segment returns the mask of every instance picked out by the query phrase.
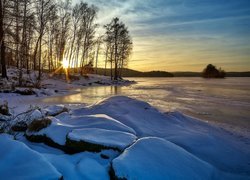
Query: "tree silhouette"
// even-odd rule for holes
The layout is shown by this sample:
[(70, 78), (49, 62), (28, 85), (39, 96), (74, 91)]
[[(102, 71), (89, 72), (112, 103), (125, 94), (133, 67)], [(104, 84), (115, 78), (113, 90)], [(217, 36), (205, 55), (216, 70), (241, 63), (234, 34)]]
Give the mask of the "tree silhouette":
[(208, 64), (206, 68), (204, 69), (202, 74), (203, 78), (224, 78), (226, 74), (224, 70), (220, 69), (222, 68), (217, 69), (216, 66), (212, 65), (213, 64)]
[(105, 40), (107, 49), (106, 50), (106, 63), (108, 58), (111, 66), (111, 80), (113, 76), (112, 72), (113, 66), (114, 63), (114, 80), (118, 80), (118, 78), (121, 78), (122, 70), (127, 64), (130, 53), (131, 55), (132, 47), (132, 40), (129, 33), (128, 29), (123, 22), (122, 22), (116, 17), (108, 24), (104, 26), (106, 29), (106, 33), (104, 39)]

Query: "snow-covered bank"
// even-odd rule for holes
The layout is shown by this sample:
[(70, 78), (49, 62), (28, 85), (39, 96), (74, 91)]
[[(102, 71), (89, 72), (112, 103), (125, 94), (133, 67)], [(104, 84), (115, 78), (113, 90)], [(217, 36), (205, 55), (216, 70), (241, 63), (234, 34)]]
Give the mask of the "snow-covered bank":
[[(128, 80), (124, 79), (121, 79), (117, 81), (111, 79), (107, 76), (98, 75), (94, 74), (89, 74), (84, 76), (76, 75), (72, 76), (72, 79), (66, 80), (65, 74), (53, 74), (55, 75), (44, 73), (41, 82), (38, 83), (37, 79), (37, 72), (31, 70), (30, 74), (23, 74), (22, 85), (23, 86), (19, 87), (18, 80), (18, 75), (19, 71), (15, 68), (8, 68), (8, 79), (0, 79), (0, 103), (7, 102), (11, 112), (10, 113), (14, 115), (21, 113), (30, 109), (30, 106), (41, 106), (41, 103), (35, 103), (36, 101), (45, 97), (51, 97), (60, 96), (78, 93), (81, 89), (85, 87), (96, 86), (125, 86), (136, 83), (133, 81)], [(39, 88), (35, 87), (39, 83)]]
[[(15, 136), (15, 141), (3, 134), (0, 135), (0, 142), (9, 141), (21, 144), (29, 151), (34, 151), (45, 159), (52, 166), (51, 171), (56, 171), (60, 172), (64, 179), (104, 179), (115, 178), (140, 179), (180, 179), (250, 179), (250, 166), (249, 162), (250, 158), (250, 145), (238, 138), (216, 127), (204, 122), (183, 115), (177, 112), (163, 114), (147, 103), (134, 99), (123, 96), (115, 96), (104, 100), (95, 105), (88, 107), (83, 107), (76, 109), (65, 109), (58, 107), (50, 107), (46, 109), (36, 109), (34, 114), (39, 115), (38, 110), (43, 115), (42, 119), (38, 116), (33, 118), (34, 120), (28, 123), (26, 132), (13, 133)], [(66, 149), (72, 149), (79, 153), (69, 155), (62, 152)], [(6, 151), (4, 156), (15, 157), (12, 151)], [(41, 126), (29, 127), (35, 121), (39, 121)], [(13, 161), (9, 158), (4, 161), (0, 160), (0, 167), (3, 167), (6, 161)], [(25, 137), (33, 136), (33, 142), (28, 141)], [(49, 118), (46, 124), (40, 122), (45, 118)], [(30, 168), (29, 163), (25, 163), (23, 168)], [(14, 173), (9, 176), (16, 178)], [(117, 136), (112, 138), (112, 133)], [(49, 113), (54, 117), (48, 117)], [(10, 146), (8, 142), (6, 146)]]

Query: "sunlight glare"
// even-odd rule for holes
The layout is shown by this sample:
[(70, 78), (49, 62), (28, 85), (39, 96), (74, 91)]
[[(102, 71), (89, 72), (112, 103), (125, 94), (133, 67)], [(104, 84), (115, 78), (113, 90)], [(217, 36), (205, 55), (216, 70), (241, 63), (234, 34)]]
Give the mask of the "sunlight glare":
[(69, 61), (67, 59), (63, 59), (62, 64), (63, 68), (65, 69), (69, 67)]

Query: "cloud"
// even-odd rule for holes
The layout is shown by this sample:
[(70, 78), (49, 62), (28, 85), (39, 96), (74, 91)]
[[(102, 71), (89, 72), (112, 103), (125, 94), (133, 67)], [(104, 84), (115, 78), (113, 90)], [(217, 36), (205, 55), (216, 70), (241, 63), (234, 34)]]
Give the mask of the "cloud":
[(188, 0), (111, 0), (107, 1), (103, 0), (85, 0), (90, 4), (96, 5), (99, 9), (97, 21), (100, 25), (99, 33), (104, 32), (102, 26), (110, 22), (113, 17), (118, 17), (128, 26), (133, 38), (134, 46), (134, 50), (129, 67), (141, 70), (150, 70), (150, 68), (173, 71), (184, 70), (186, 64), (192, 70), (202, 69), (204, 64), (215, 62), (232, 70), (237, 66), (237, 68), (242, 67), (242, 70), (250, 70), (250, 0), (244, 0)]

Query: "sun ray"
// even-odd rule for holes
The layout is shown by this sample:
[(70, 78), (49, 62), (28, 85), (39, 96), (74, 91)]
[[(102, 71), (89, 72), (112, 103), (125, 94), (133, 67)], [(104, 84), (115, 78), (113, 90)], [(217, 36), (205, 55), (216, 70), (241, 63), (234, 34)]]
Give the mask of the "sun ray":
[(49, 76), (52, 77), (63, 69), (64, 69), (65, 77), (65, 78), (68, 84), (69, 82), (70, 84), (69, 72), (69, 68), (68, 70), (69, 66), (69, 61), (65, 59), (64, 59), (61, 64), (61, 66), (54, 70)]

